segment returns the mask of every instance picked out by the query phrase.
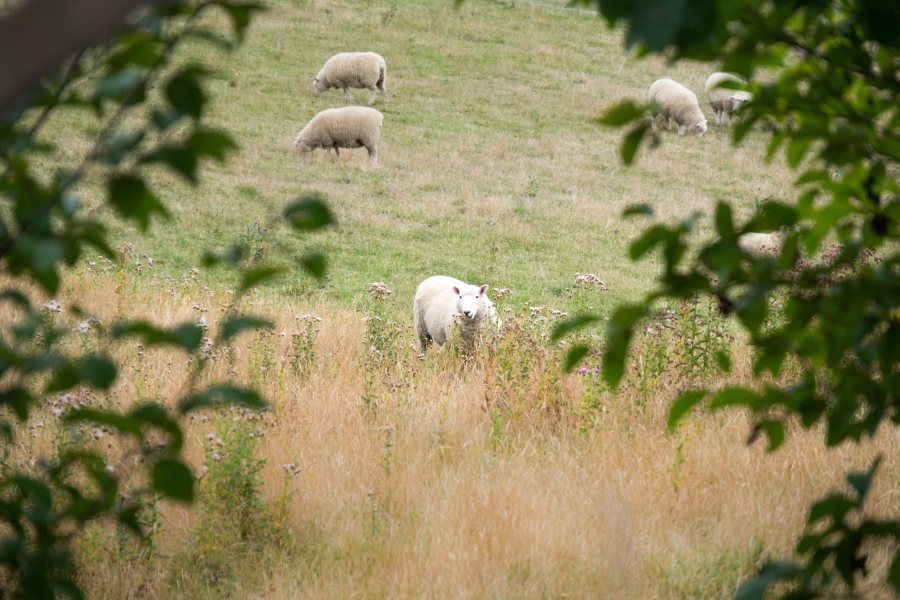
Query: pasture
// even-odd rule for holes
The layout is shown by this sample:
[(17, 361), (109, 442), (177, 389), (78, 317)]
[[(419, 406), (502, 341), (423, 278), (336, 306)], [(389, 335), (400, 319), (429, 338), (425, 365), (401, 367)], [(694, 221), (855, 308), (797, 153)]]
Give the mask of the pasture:
[[(655, 261), (629, 262), (628, 243), (651, 221), (620, 216), (627, 205), (647, 202), (666, 223), (700, 212), (697, 240), (711, 235), (710, 214), (717, 199), (730, 199), (739, 215), (769, 198), (792, 198), (794, 176), (778, 159), (764, 164), (765, 137), (757, 131), (733, 149), (728, 128), (712, 126), (702, 139), (663, 132), (660, 143), (627, 169), (619, 160), (620, 133), (595, 123), (605, 108), (624, 98), (643, 98), (652, 80), (671, 76), (695, 91), (708, 118), (713, 117), (701, 88), (713, 65), (639, 60), (623, 49), (621, 35), (590, 13), (525, 2), (380, 1), (272, 0), (237, 53), (227, 55), (197, 44), (182, 55), (213, 68), (212, 122), (233, 133), (241, 149), (226, 165), (205, 168), (197, 189), (159, 173), (173, 217), (145, 235), (114, 224), (121, 261), (90, 260), (71, 273), (58, 299), (63, 310), (47, 314), (56, 325), (77, 326), (75, 303), (107, 325), (123, 317), (167, 323), (200, 318), (211, 327), (233, 310), (268, 316), (276, 325), (190, 357), (109, 340), (100, 327), (68, 335), (68, 348), (104, 349), (120, 359), (121, 377), (109, 394), (80, 393), (55, 399), (7, 460), (22, 464), (75, 441), (102, 447), (128, 487), (136, 456), (105, 431), (62, 426), (57, 416), (72, 405), (127, 406), (138, 400), (173, 398), (184, 389), (192, 365), (201, 362), (203, 382), (233, 381), (261, 388), (272, 407), (261, 415), (234, 410), (208, 414), (186, 423), (188, 456), (198, 477), (199, 501), (191, 508), (160, 502), (141, 516), (152, 537), (142, 543), (104, 524), (93, 526), (77, 543), (89, 597), (328, 598), (364, 597), (493, 598), (725, 598), (766, 559), (789, 556), (811, 502), (838, 486), (847, 470), (862, 470), (880, 453), (886, 456), (868, 505), (875, 516), (896, 510), (900, 476), (900, 436), (892, 429), (860, 445), (825, 450), (821, 431), (792, 426), (786, 446), (769, 455), (762, 440), (748, 445), (749, 419), (739, 412), (697, 414), (671, 435), (664, 425), (670, 400), (691, 385), (719, 383), (714, 352), (727, 348), (736, 367), (729, 381), (752, 386), (751, 352), (733, 326), (704, 301), (674, 307), (643, 330), (622, 388), (612, 392), (599, 380), (593, 355), (579, 372), (563, 374), (549, 334), (558, 315), (591, 309), (607, 315), (618, 303), (640, 297), (659, 273)], [(291, 140), (315, 112), (346, 104), (336, 89), (317, 97), (310, 82), (327, 57), (341, 50), (374, 50), (387, 58), (389, 95), (376, 170), (367, 168), (365, 150), (295, 156)], [(505, 323), (500, 337), (484, 340), (473, 361), (441, 349), (421, 360), (410, 321), (415, 285), (437, 273), (511, 292), (489, 292)], [(328, 256), (328, 276), (319, 283), (296, 269), (233, 306), (229, 273), (198, 268), (202, 252), (240, 241), (257, 259), (290, 266), (301, 252), (315, 248)], [(299, 237), (276, 218), (288, 201), (311, 192), (325, 196), (339, 225), (315, 236)], [(88, 116), (47, 126), (59, 157), (71, 159), (86, 151), (81, 135), (96, 126)], [(886, 553), (874, 550), (868, 567), (879, 574), (887, 570)], [(576, 284), (576, 274), (592, 273), (604, 283)], [(99, 206), (100, 194), (87, 183), (82, 192)], [(369, 292), (372, 282), (385, 282), (390, 295)], [(889, 597), (887, 590), (872, 588), (866, 597)], [(350, 90), (359, 104), (369, 92)]]

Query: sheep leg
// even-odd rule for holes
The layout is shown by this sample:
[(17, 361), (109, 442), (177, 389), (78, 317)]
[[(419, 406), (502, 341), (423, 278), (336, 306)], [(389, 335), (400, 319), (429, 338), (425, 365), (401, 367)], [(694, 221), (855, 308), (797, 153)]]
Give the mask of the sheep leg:
[(340, 158), (340, 155), (338, 146), (333, 146), (333, 148), (338, 159)]
[(375, 167), (373, 166), (377, 166), (377, 146), (365, 146), (368, 152), (369, 158), (369, 165)]
[(369, 97), (367, 103), (369, 106), (373, 105), (375, 100), (376, 92), (375, 88), (370, 88)]
[(673, 123), (673, 119), (670, 117), (664, 117), (666, 118), (667, 126), (667, 130), (671, 131)]
[(651, 129), (654, 131), (658, 130), (657, 129), (657, 119), (658, 115), (656, 114), (652, 114), (651, 112)]
[(384, 79), (382, 79), (380, 83), (379, 83), (377, 87), (379, 88), (383, 97), (385, 107), (387, 105), (388, 101), (388, 96), (386, 90), (386, 85)]
[(422, 312), (417, 309), (414, 313), (414, 324), (417, 336), (420, 342), (421, 354), (425, 354), (429, 343), (432, 341), (427, 331), (425, 324), (424, 315), (420, 314)]
[(350, 90), (346, 87), (344, 88), (343, 89), (343, 96), (346, 101), (351, 102), (353, 101), (353, 98), (349, 91)]
[(685, 126), (680, 124), (679, 123), (677, 132), (679, 136), (683, 136), (685, 131)]

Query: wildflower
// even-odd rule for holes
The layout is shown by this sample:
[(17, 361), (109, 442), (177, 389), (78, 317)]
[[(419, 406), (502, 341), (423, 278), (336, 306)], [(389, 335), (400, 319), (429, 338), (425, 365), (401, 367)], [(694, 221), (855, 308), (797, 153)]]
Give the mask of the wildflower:
[(53, 313), (62, 313), (62, 307), (60, 303), (56, 300), (51, 300), (41, 306), (41, 312), (46, 314)]
[(596, 286), (603, 290), (609, 290), (605, 283), (592, 273), (576, 273), (575, 276), (574, 287), (583, 287)]
[(88, 333), (94, 329), (102, 325), (102, 322), (98, 319), (94, 317), (89, 317), (73, 328), (73, 331), (80, 333)]
[(393, 293), (387, 286), (384, 282), (374, 282), (369, 285), (367, 290), (369, 294), (373, 296), (378, 298), (385, 299)]

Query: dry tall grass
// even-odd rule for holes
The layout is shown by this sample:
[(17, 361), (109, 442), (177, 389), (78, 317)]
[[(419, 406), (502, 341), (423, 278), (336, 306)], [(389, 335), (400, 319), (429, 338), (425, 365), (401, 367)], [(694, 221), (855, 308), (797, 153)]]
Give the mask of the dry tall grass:
[[(89, 597), (122, 598), (172, 596), (296, 598), (395, 597), (471, 598), (508, 597), (710, 598), (726, 596), (764, 558), (789, 554), (811, 501), (840, 484), (846, 470), (865, 468), (877, 452), (886, 457), (868, 506), (873, 515), (896, 511), (900, 481), (900, 436), (894, 428), (863, 444), (825, 451), (821, 432), (793, 427), (786, 447), (768, 455), (760, 442), (747, 447), (748, 418), (735, 412), (692, 418), (674, 436), (665, 433), (666, 406), (676, 392), (690, 383), (674, 345), (665, 347), (669, 361), (654, 377), (648, 375), (654, 340), (645, 340), (622, 390), (611, 394), (588, 372), (562, 376), (557, 368), (558, 350), (546, 345), (546, 312), (528, 311), (509, 316), (500, 339), (486, 340), (471, 362), (443, 349), (417, 358), (406, 298), (368, 299), (362, 312), (276, 301), (258, 296), (248, 298), (240, 309), (272, 316), (275, 330), (243, 336), (230, 348), (206, 348), (205, 381), (229, 379), (259, 385), (273, 403), (270, 411), (258, 417), (237, 411), (210, 413), (187, 422), (188, 456), (200, 477), (200, 503), (190, 509), (165, 503), (146, 517), (156, 533), (150, 547), (131, 541), (108, 526), (95, 526), (78, 541)], [(196, 273), (177, 280), (130, 272), (96, 273), (86, 269), (70, 278), (54, 321), (67, 326), (77, 323), (72, 306), (77, 302), (107, 325), (120, 318), (146, 317), (163, 324), (202, 316), (212, 328), (232, 296), (204, 286)], [(72, 401), (122, 409), (145, 397), (169, 402), (183, 392), (191, 357), (110, 340), (97, 330), (69, 335), (70, 348), (106, 348), (123, 364), (117, 386), (106, 396), (81, 392)], [(47, 408), (21, 438), (10, 460), (26, 465), (79, 437), (103, 450), (127, 486), (136, 486), (134, 466), (114, 436), (104, 432), (64, 430)], [(266, 462), (258, 475), (261, 502), (223, 505), (211, 490), (242, 468), (247, 472), (252, 453)], [(747, 352), (735, 343), (736, 381), (750, 383)], [(886, 555), (874, 548), (872, 571), (884, 573)], [(228, 461), (242, 451), (243, 467)], [(887, 597), (887, 592), (871, 589), (870, 597)]]

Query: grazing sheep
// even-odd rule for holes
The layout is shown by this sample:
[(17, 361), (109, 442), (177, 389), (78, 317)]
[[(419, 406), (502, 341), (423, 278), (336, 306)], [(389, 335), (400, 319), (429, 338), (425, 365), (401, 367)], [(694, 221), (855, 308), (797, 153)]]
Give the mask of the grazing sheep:
[(752, 96), (749, 92), (745, 91), (719, 87), (723, 82), (730, 82), (741, 85), (747, 85), (746, 81), (730, 73), (717, 72), (710, 75), (706, 80), (705, 87), (712, 109), (715, 115), (717, 125), (723, 125), (726, 116), (733, 116), (741, 104), (751, 100)]
[[(656, 104), (667, 124), (667, 128), (671, 129), (673, 121), (678, 125), (678, 135), (683, 136), (686, 127), (699, 137), (707, 131), (707, 121), (700, 108), (696, 95), (686, 87), (670, 79), (661, 79), (654, 82), (648, 90), (648, 101)], [(651, 109), (651, 127), (655, 130), (657, 113), (655, 109)]]
[(493, 304), (487, 296), (488, 285), (474, 286), (448, 276), (432, 276), (420, 283), (416, 291), (413, 309), (414, 328), (419, 339), (422, 353), (426, 352), (428, 344), (432, 341), (439, 345), (446, 343), (450, 336), (454, 324), (458, 324), (461, 347), (469, 353), (473, 348), (476, 334), (485, 321), (492, 323), (495, 327), (500, 328), (500, 321)]
[(751, 232), (743, 234), (738, 237), (737, 243), (739, 247), (749, 254), (756, 256), (779, 255), (781, 251), (783, 243), (783, 236), (782, 232), (764, 233)]
[(365, 147), (368, 152), (370, 165), (377, 165), (377, 146), (383, 121), (383, 115), (375, 109), (366, 107), (346, 107), (325, 110), (315, 115), (299, 133), (294, 141), (294, 146), (299, 154), (310, 152), (317, 148), (333, 149), (339, 158), (339, 148), (354, 148)]
[(373, 52), (341, 52), (328, 59), (313, 81), (314, 88), (319, 95), (331, 88), (342, 88), (344, 92), (344, 97), (348, 102), (353, 100), (348, 88), (366, 88), (370, 90), (368, 105), (372, 105), (375, 99), (376, 89), (380, 90), (386, 107), (388, 100), (386, 89), (386, 63), (383, 57)]

